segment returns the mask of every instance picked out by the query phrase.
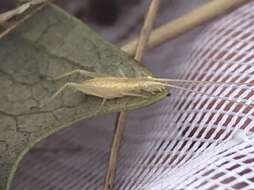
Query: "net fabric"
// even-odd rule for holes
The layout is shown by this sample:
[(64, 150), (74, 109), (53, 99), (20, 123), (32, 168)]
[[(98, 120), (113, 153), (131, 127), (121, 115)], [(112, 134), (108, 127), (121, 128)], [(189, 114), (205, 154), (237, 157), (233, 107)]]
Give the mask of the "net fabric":
[[(150, 130), (145, 132), (137, 131), (137, 118), (133, 115), (129, 122), (136, 127), (128, 131), (125, 137), (125, 143), (121, 150), (121, 158), (118, 168), (117, 189), (238, 189), (242, 188), (249, 189), (254, 189), (254, 175), (253, 170), (254, 154), (254, 142), (252, 138), (253, 126), (253, 87), (241, 86), (236, 88), (232, 86), (198, 85), (191, 89), (215, 96), (213, 97), (202, 96), (179, 90), (173, 90), (172, 97), (165, 101), (161, 107), (143, 116), (145, 120), (140, 123), (142, 129), (153, 124)], [(254, 3), (251, 2), (227, 16), (211, 24), (204, 30), (193, 44), (187, 56), (183, 58), (181, 64), (185, 62), (185, 68), (178, 78), (190, 80), (200, 80), (224, 82), (253, 82), (254, 60), (254, 26)], [(219, 96), (228, 97), (230, 101), (214, 98)], [(129, 158), (133, 152), (133, 159)], [(247, 106), (238, 102), (244, 102)]]
[[(252, 135), (253, 127), (253, 108), (239, 103), (235, 103), (206, 96), (197, 95), (179, 90), (171, 90), (171, 97), (144, 109), (130, 113), (121, 148), (114, 189), (130, 190), (142, 189), (146, 190), (193, 189), (254, 189), (254, 174), (253, 170), (254, 154), (254, 140)], [(102, 118), (97, 118), (69, 129), (50, 138), (26, 157), (15, 179), (13, 189), (18, 190), (23, 189), (30, 190), (34, 189), (47, 190), (51, 189), (58, 190), (102, 189), (106, 170), (115, 116)], [(194, 32), (186, 44), (183, 37), (183, 41), (173, 53), (179, 51), (174, 58), (154, 65), (155, 69), (161, 76), (168, 77), (174, 76), (181, 79), (202, 80), (229, 82), (252, 82), (254, 67), (254, 1), (249, 3), (230, 14), (209, 24), (201, 31)], [(241, 86), (237, 88), (230, 86), (219, 87), (215, 85), (183, 85), (189, 88), (217, 96), (227, 97), (231, 100), (253, 105), (253, 92), (251, 87)], [(171, 47), (175, 48), (176, 40)], [(164, 51), (170, 51), (164, 46)], [(186, 0), (181, 3), (186, 4)]]

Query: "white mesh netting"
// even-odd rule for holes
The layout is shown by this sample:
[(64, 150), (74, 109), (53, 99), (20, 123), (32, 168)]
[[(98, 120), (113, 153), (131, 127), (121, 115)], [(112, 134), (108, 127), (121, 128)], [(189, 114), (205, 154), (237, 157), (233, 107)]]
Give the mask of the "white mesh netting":
[[(253, 87), (240, 86), (236, 88), (231, 86), (203, 85), (196, 85), (191, 88), (214, 96), (227, 97), (236, 103), (210, 97), (197, 95), (179, 90), (171, 90), (172, 96), (157, 104), (129, 114), (128, 122), (120, 152), (114, 188), (118, 190), (134, 190), (205, 189), (254, 189), (254, 140), (253, 136), (254, 124), (253, 102), (254, 94)], [(16, 178), (13, 189), (38, 189), (47, 190), (51, 189), (58, 190), (101, 189), (103, 184), (107, 165), (108, 153), (112, 135), (114, 117), (105, 117), (87, 122), (85, 126), (72, 128), (52, 137), (40, 147), (27, 156)], [(242, 82), (253, 83), (254, 79), (254, 2), (250, 1), (249, 3), (229, 14), (207, 25), (201, 32), (195, 33), (193, 40), (184, 48), (181, 56), (163, 63), (163, 70), (160, 74), (167, 77), (173, 72), (177, 78), (192, 80), (202, 80), (226, 82)], [(62, 150), (55, 152), (53, 147), (62, 146)], [(172, 61), (173, 68), (165, 65)], [(251, 106), (242, 105), (239, 101)]]

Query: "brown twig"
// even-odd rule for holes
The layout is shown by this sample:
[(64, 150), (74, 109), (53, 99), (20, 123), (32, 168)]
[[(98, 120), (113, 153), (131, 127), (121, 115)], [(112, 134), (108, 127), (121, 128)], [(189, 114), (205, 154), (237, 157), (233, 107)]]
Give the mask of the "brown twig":
[(36, 9), (36, 11), (23, 17), (23, 18), (14, 24), (12, 25), (1, 33), (0, 34), (0, 39), (4, 37), (6, 35), (12, 31), (18, 26), (28, 19), (36, 12), (44, 7), (42, 4), (41, 6)]
[(14, 17), (18, 15), (20, 15), (27, 11), (31, 6), (33, 6), (44, 3), (49, 0), (34, 0), (29, 2), (28, 2), (20, 6), (15, 9), (8, 11), (4, 13), (0, 14), (0, 24), (4, 23)]
[[(27, 10), (33, 6), (39, 5), (33, 12), (27, 15), (26, 15), (18, 21), (5, 30), (1, 33), (0, 34), (0, 39), (6, 35), (10, 32), (14, 30), (14, 29), (32, 16), (38, 11), (47, 5), (48, 2), (50, 2), (50, 0), (34, 0), (27, 3), (26, 3), (15, 9), (4, 13), (0, 15), (0, 25), (5, 23), (5, 22), (9, 20), (15, 16), (25, 13)], [(41, 4), (43, 5), (40, 5)]]
[[(250, 0), (212, 0), (207, 3), (180, 17), (168, 23), (161, 26), (153, 31), (151, 35), (148, 43), (147, 48), (152, 48), (178, 36), (191, 30), (196, 27), (209, 21), (227, 12), (232, 9), (236, 8), (249, 1)], [(138, 41), (138, 37), (128, 43), (122, 47), (122, 50), (132, 55), (135, 51)]]
[(142, 61), (142, 59), (147, 43), (149, 40), (151, 32), (152, 32), (153, 24), (155, 20), (159, 6), (160, 2), (159, 0), (153, 0), (151, 4), (148, 11), (143, 27), (141, 31), (140, 37), (137, 45), (135, 46), (137, 47), (136, 50), (135, 59), (140, 62)]
[(2, 24), (9, 20), (15, 16), (22, 14), (27, 10), (30, 8), (30, 4), (26, 3), (27, 4), (24, 4), (17, 8), (6, 12), (1, 14), (0, 15), (0, 24)]
[[(114, 135), (113, 136), (109, 159), (107, 172), (105, 181), (104, 190), (111, 190), (113, 186), (113, 182), (115, 174), (117, 162), (117, 157), (119, 150), (121, 141), (126, 124), (127, 117), (127, 113), (123, 112), (119, 112), (117, 116), (115, 127)], [(153, 24), (156, 17), (160, 2), (160, 0), (152, 0), (151, 4), (150, 4), (148, 12), (146, 16), (145, 22), (141, 32), (136, 51), (135, 58), (137, 61), (141, 62), (146, 45), (152, 30)]]

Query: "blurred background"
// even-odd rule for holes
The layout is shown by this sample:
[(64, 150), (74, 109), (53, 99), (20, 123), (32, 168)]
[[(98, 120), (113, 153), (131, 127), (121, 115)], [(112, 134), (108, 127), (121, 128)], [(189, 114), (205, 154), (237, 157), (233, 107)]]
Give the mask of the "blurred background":
[[(239, 129), (253, 129), (253, 110), (245, 112), (244, 109), (239, 110), (237, 106), (220, 101), (215, 101), (211, 98), (193, 95), (170, 89), (172, 96), (153, 105), (128, 113), (128, 120), (120, 150), (116, 177), (114, 182), (114, 190), (132, 190), (143, 189), (147, 190), (176, 189), (195, 189), (188, 186), (192, 183), (196, 187), (201, 186), (205, 189), (239, 189), (247, 184), (250, 189), (254, 189), (253, 181), (254, 153), (253, 141), (244, 141), (236, 136), (230, 137), (227, 147), (222, 141), (227, 134)], [(253, 82), (254, 59), (253, 44), (253, 34), (254, 2), (250, 0), (249, 4), (230, 14), (219, 18), (158, 47), (146, 52), (143, 63), (157, 76), (169, 78), (200, 79), (209, 80), (218, 78), (223, 79), (230, 79), (234, 82), (241, 78), (246, 78)], [(17, 172), (12, 190), (101, 190), (104, 182), (112, 137), (114, 132), (115, 114), (111, 114), (79, 122), (68, 128), (51, 136), (37, 145), (26, 155)], [(150, 0), (63, 0), (55, 2), (71, 14), (79, 18), (107, 40), (120, 47), (129, 40), (139, 34)], [(184, 14), (209, 0), (162, 0), (155, 25), (156, 27)], [(221, 87), (207, 88), (202, 86), (203, 92), (211, 94), (220, 93), (225, 96), (234, 97), (241, 89), (235, 89), (229, 92)], [(0, 0), (0, 11), (4, 12), (15, 7), (14, 1), (6, 0)], [(235, 160), (246, 156), (248, 162)], [(247, 175), (238, 172), (243, 169), (248, 170)], [(168, 188), (160, 188), (163, 183)], [(232, 186), (238, 183), (243, 183), (237, 186)], [(193, 77), (188, 78), (190, 72)], [(223, 181), (229, 177), (230, 181)], [(247, 100), (243, 96), (241, 100)], [(250, 122), (245, 125), (246, 120)]]

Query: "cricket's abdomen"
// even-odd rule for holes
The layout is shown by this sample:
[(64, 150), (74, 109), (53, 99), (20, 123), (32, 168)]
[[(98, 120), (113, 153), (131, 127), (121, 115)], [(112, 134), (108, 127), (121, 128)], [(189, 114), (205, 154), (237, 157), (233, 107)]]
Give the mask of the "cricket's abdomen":
[(149, 92), (153, 93), (156, 91), (160, 91), (165, 88), (157, 82), (151, 81), (145, 78), (130, 78), (110, 77), (105, 77), (101, 78), (91, 79), (83, 82), (82, 84), (85, 89), (87, 95), (88, 94), (100, 97), (109, 99), (121, 97), (126, 96), (128, 96), (128, 94), (137, 94), (141, 95), (145, 92)]

